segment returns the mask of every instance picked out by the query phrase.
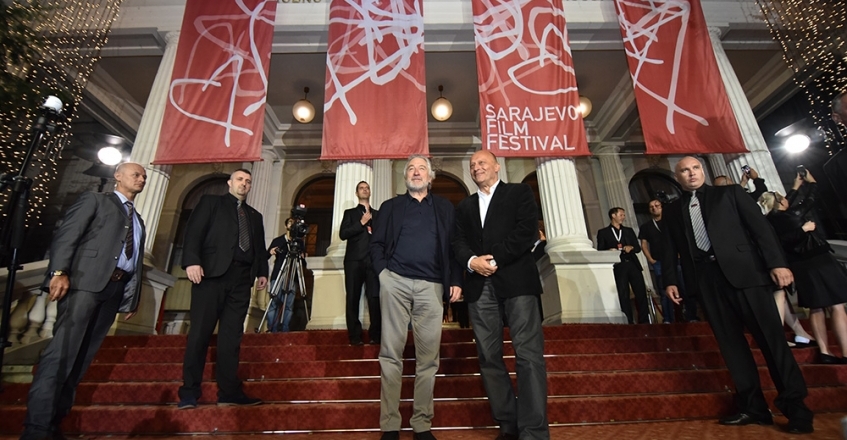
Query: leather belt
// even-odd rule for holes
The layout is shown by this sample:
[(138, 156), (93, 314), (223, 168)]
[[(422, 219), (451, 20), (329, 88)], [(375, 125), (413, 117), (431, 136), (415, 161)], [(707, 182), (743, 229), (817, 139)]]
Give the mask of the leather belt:
[(113, 272), (109, 280), (115, 282), (120, 281), (128, 281), (131, 276), (132, 275), (128, 272), (121, 269), (116, 268)]

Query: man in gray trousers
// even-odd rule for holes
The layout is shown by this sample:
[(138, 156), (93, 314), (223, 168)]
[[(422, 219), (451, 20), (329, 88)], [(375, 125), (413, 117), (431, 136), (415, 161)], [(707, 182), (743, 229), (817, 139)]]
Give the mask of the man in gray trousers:
[(86, 192), (66, 213), (63, 221), (54, 234), (47, 276), (45, 284), (49, 286), (49, 300), (58, 302), (58, 313), (53, 333), (53, 338), (42, 353), (27, 400), (27, 412), (22, 440), (31, 440), (63, 438), (58, 426), (72, 407), (76, 388), (90, 364), (113, 323), (118, 312), (128, 313), (127, 320), (131, 317), (139, 302), (145, 235), (144, 223), (133, 207), (134, 197), (142, 191), (146, 183), (146, 171), (137, 163), (125, 163), (118, 166), (114, 175), (116, 181), (115, 192), (103, 193)]

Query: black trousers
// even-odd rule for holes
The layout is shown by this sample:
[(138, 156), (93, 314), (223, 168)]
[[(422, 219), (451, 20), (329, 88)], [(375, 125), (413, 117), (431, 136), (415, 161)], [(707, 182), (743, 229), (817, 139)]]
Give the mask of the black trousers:
[(615, 264), (613, 269), (621, 310), (626, 316), (629, 323), (633, 323), (633, 313), (630, 300), (630, 285), (635, 296), (635, 300), (638, 311), (638, 323), (649, 323), (649, 319), (648, 302), (646, 288), (639, 263), (628, 261)]
[(700, 299), (736, 388), (736, 404), (739, 411), (761, 418), (769, 418), (770, 414), (762, 392), (758, 371), (744, 331), (745, 327), (749, 330), (766, 360), (770, 375), (779, 393), (774, 404), (790, 420), (812, 421), (813, 415), (803, 401), (807, 394), (807, 388), (801, 372), (786, 342), (783, 328), (773, 296), (773, 285), (743, 289), (735, 289), (725, 277), (717, 262), (696, 263), (697, 282), (700, 289)]
[(199, 399), (201, 395), (201, 385), (208, 347), (216, 326), (218, 325), (216, 371), (216, 378), (218, 386), (218, 398), (231, 399), (243, 396), (242, 385), (237, 373), (244, 321), (249, 307), (252, 282), (250, 275), (251, 267), (232, 264), (224, 275), (214, 278), (205, 278), (198, 284), (192, 286), (190, 313), (190, 325), (184, 357), (183, 374), (183, 384), (178, 391), (180, 399), (191, 397)]
[(362, 325), (359, 319), (359, 306), (363, 284), (365, 287), (365, 295), (368, 302), (370, 325), (368, 332), (370, 340), (381, 341), (381, 318), (379, 294), (379, 282), (369, 258), (362, 260), (344, 260), (346, 300), (346, 323), (349, 339), (351, 343), (362, 341)]
[(75, 396), (76, 388), (87, 370), (113, 323), (123, 297), (126, 280), (109, 282), (103, 290), (99, 292), (72, 290), (58, 302), (58, 311), (53, 333), (53, 338), (42, 353), (27, 399), (27, 413), (25, 419), (25, 429), (21, 439), (38, 439), (52, 436), (65, 416), (70, 412)]

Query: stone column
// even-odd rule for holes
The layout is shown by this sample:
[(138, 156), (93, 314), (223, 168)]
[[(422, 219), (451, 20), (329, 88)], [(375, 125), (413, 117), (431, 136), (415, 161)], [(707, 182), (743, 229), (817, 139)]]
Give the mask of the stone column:
[(276, 236), (276, 231), (269, 227), (268, 216), (271, 212), (278, 212), (277, 204), (272, 202), (273, 195), (279, 194), (279, 188), (272, 185), (274, 164), (276, 156), (271, 146), (263, 146), (261, 157), (261, 161), (253, 162), (252, 173), (252, 187), (250, 192), (247, 197), (247, 203), (263, 214), (263, 218), (265, 230), (265, 242), (268, 243)]
[(733, 182), (737, 183), (737, 176), (729, 171), (724, 156), (721, 154), (710, 154), (706, 156), (713, 174), (712, 178), (723, 175), (731, 178)]
[(586, 230), (575, 165), (573, 159), (555, 158), (538, 158), (537, 163), (538, 181), (543, 215), (548, 239), (546, 254), (538, 263), (540, 276), (545, 294), (542, 298), (544, 325), (556, 325), (566, 322), (608, 322), (625, 323), (626, 319), (619, 307), (612, 269), (612, 265), (619, 260), (618, 252), (599, 252), (593, 249)]
[(500, 166), (500, 172), (498, 176), (502, 182), (507, 183), (509, 182), (508, 171), (507, 169), (506, 158), (498, 156), (497, 160)]
[(550, 159), (538, 158), (537, 163), (537, 175), (544, 222), (548, 241), (546, 251), (576, 251), (593, 250), (592, 243), (588, 237), (578, 185), (575, 165), (573, 159)]
[(624, 209), (627, 215), (623, 225), (633, 228), (637, 230), (636, 217), (634, 211), (633, 203), (629, 192), (628, 183), (619, 155), (620, 147), (616, 145), (601, 145), (593, 149), (593, 152), (599, 160), (601, 167), (603, 183), (607, 193), (608, 200), (610, 204), (609, 209), (613, 207), (620, 207)]
[(371, 188), (371, 205), (378, 209), (383, 202), (391, 198), (395, 195), (393, 186), (392, 165), (392, 160), (388, 159), (377, 159), (373, 161), (373, 180), (370, 184)]
[(374, 177), (374, 172), (372, 167), (370, 161), (347, 161), (338, 163), (336, 173), (333, 208), (331, 243), (327, 250), (327, 256), (343, 256), (345, 252), (345, 243), (341, 241), (339, 234), (341, 222), (344, 210), (354, 207), (358, 204), (355, 194), (355, 189), (358, 182), (363, 181), (372, 182)]
[(166, 194), (172, 166), (168, 165), (161, 166), (150, 164), (154, 159), (158, 144), (161, 126), (168, 97), (168, 92), (179, 39), (179, 32), (169, 32), (165, 37), (167, 44), (142, 117), (132, 151), (130, 160), (143, 166), (147, 172), (147, 181), (145, 189), (135, 200), (135, 208), (145, 223), (147, 236), (144, 252), (145, 259), (150, 265), (154, 265), (152, 258), (152, 251), (155, 240), (162, 208)]
[(739, 174), (741, 165), (749, 165), (755, 169), (761, 178), (765, 179), (769, 189), (785, 193), (782, 183), (752, 110), (741, 85), (728, 59), (721, 42), (721, 30), (717, 27), (709, 27), (709, 32), (715, 57), (721, 74), (726, 91), (741, 132), (746, 148), (751, 152), (740, 156), (730, 161), (729, 170), (734, 174)]

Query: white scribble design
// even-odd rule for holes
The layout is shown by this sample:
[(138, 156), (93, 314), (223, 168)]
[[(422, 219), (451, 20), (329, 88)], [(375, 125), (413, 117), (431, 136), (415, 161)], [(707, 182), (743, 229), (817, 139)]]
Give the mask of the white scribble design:
[[(544, 2), (544, 6), (528, 6), (534, 0), (493, 1), (489, 0), (480, 0), (484, 8), (484, 13), (474, 16), (475, 43), (487, 53), (491, 65), (489, 78), (480, 78), (480, 92), (491, 94), (500, 93), (508, 104), (509, 98), (504, 89), (506, 85), (513, 84), (525, 92), (543, 95), (553, 95), (571, 93), (577, 93), (575, 73), (572, 64), (562, 59), (565, 55), (572, 60), (572, 56), (564, 25), (565, 17), (560, 1)], [(532, 86), (521, 80), (537, 70), (551, 67), (561, 69), (564, 73), (565, 81), (543, 83), (536, 80)], [(517, 54), (520, 61), (510, 66), (507, 72), (508, 80), (500, 78), (495, 62), (511, 56)], [(527, 14), (521, 11), (526, 7), (530, 8)], [(503, 47), (497, 51), (493, 46)], [(504, 38), (508, 44), (502, 45)]]
[[(240, 132), (252, 137), (253, 132), (250, 128), (238, 125), (234, 120), (237, 114), (247, 117), (264, 107), (268, 82), (264, 62), (269, 61), (269, 53), (259, 53), (255, 37), (259, 26), (274, 26), (276, 16), (266, 9), (266, 4), (273, 4), (275, 0), (262, 1), (252, 9), (245, 5), (243, 0), (232, 0), (243, 14), (198, 16), (193, 23), (199, 34), (198, 40), (193, 43), (185, 71), (181, 78), (173, 79), (170, 85), (169, 96), (170, 103), (179, 111), (189, 118), (226, 128), (223, 141), (226, 147), (230, 147), (232, 132)], [(190, 111), (182, 107), (187, 94), (197, 92), (196, 88), (186, 91), (188, 85), (201, 87), (200, 92), (223, 92), (228, 94), (226, 118), (220, 120)], [(208, 55), (209, 42), (230, 56), (206, 78), (192, 77), (192, 64)], [(246, 31), (237, 33), (232, 24), (242, 20), (248, 20), (249, 24)], [(246, 89), (244, 84), (251, 84), (253, 80), (252, 75), (259, 75), (261, 87), (252, 90)], [(247, 101), (236, 101), (247, 97)], [(227, 91), (224, 87), (231, 87)]]
[[(619, 12), (618, 19), (625, 35), (623, 39), (626, 55), (636, 61), (637, 66), (631, 74), (634, 86), (666, 106), (665, 123), (670, 134), (675, 134), (674, 115), (679, 114), (689, 118), (705, 126), (709, 125), (706, 119), (682, 108), (676, 103), (679, 81), (679, 69), (690, 16), (691, 5), (689, 1), (683, 0), (655, 1), (638, 1), (616, 0)], [(648, 66), (664, 65), (667, 60), (651, 57), (651, 49), (654, 44), (668, 44), (660, 41), (659, 34), (663, 26), (675, 20), (680, 20), (680, 28), (676, 37), (673, 56), (671, 63), (671, 79), (666, 90), (658, 91), (648, 88), (641, 80), (642, 75)], [(626, 7), (643, 9), (647, 12), (633, 23), (624, 13)]]
[(324, 110), (326, 114), (335, 104), (340, 105), (346, 110), (351, 126), (358, 122), (356, 111), (347, 97), (348, 92), (369, 79), (375, 85), (385, 85), (400, 77), (410, 82), (419, 90), (424, 91), (426, 86), (406, 71), (414, 54), (423, 51), (423, 17), (420, 0), (413, 0), (409, 6), (404, 0), (377, 1), (373, 0), (333, 0), (332, 9), (342, 10), (345, 14), (330, 14), (330, 28), (340, 24), (349, 29), (328, 43), (327, 68), (327, 93)]

